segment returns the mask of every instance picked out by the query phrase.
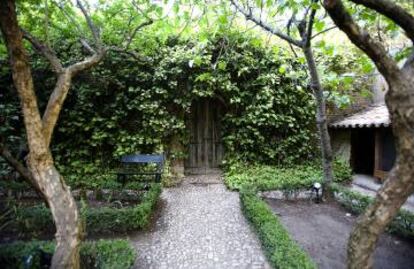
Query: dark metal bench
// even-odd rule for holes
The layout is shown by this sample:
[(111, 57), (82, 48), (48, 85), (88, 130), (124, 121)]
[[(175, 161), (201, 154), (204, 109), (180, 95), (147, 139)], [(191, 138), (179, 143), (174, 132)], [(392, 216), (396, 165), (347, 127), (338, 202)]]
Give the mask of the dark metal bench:
[[(160, 182), (164, 164), (165, 159), (163, 154), (133, 154), (131, 155), (127, 155), (122, 157), (120, 161), (121, 162), (121, 166), (117, 172), (118, 180), (121, 180), (124, 184), (128, 175), (155, 175), (155, 182)], [(156, 167), (150, 171), (142, 171), (139, 166), (147, 165), (145, 164), (155, 164)]]

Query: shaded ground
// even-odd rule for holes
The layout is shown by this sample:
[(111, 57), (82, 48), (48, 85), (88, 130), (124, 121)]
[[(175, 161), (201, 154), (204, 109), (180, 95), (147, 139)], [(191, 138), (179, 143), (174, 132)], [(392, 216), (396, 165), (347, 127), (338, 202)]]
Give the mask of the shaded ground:
[[(321, 269), (334, 269), (346, 268), (346, 248), (347, 240), (353, 224), (356, 220), (356, 216), (347, 216), (347, 211), (335, 203), (316, 204), (310, 201), (284, 201), (272, 199), (266, 200), (273, 210), (280, 218), (282, 222), (295, 240), (306, 250)], [(381, 238), (374, 257), (374, 268), (393, 268), (397, 269), (414, 268), (414, 243), (386, 234), (384, 234)]]
[(260, 243), (241, 212), (238, 193), (228, 191), (217, 176), (210, 178), (187, 178), (181, 187), (164, 189), (162, 194), (163, 206), (160, 213), (160, 217), (150, 231), (142, 232), (134, 236), (130, 236), (130, 240), (137, 250), (138, 257), (134, 268), (258, 268), (270, 268), (261, 250)]
[[(368, 196), (375, 197), (378, 190), (378, 189), (383, 185), (377, 181), (374, 177), (367, 175), (359, 174), (355, 174), (352, 178), (352, 183), (350, 187), (351, 190), (354, 191), (359, 192), (363, 194)], [(414, 195), (410, 195), (404, 204), (402, 208), (414, 213)]]

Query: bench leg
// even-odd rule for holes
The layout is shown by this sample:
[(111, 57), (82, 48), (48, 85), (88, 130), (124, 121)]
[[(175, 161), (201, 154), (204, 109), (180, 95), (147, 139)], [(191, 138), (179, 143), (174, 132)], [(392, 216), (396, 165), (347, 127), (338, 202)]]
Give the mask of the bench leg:
[(122, 186), (124, 186), (126, 181), (126, 175), (124, 174), (118, 174), (117, 180), (121, 182)]
[(155, 180), (157, 183), (161, 182), (161, 174), (156, 174), (155, 176)]

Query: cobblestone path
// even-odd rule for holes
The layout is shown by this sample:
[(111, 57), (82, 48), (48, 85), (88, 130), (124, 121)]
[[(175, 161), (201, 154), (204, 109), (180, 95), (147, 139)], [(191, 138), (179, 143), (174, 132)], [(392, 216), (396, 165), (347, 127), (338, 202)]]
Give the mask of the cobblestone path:
[(138, 251), (138, 257), (134, 268), (173, 268), (251, 268), (255, 269), (270, 268), (260, 247), (260, 243), (241, 212), (238, 193), (228, 191), (217, 176), (214, 178), (209, 177), (187, 178), (180, 187), (164, 189), (161, 198), (164, 204), (161, 214), (152, 230), (140, 234), (130, 239)]

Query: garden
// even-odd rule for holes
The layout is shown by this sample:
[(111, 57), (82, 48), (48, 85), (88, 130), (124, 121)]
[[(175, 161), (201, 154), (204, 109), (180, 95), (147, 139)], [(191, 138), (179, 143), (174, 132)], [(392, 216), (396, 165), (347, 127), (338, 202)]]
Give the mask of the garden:
[[(414, 212), (404, 204), (414, 192), (414, 106), (413, 7), (410, 1), (368, 0), (200, 1), (196, 0), (28, 1), (5, 0), (0, 3), (0, 262), (3, 268), (409, 268), (414, 264)], [(366, 122), (349, 126), (334, 124), (379, 106), (385, 107), (387, 119), (380, 123), (380, 115), (359, 116)], [(363, 171), (367, 171), (379, 187), (372, 196), (355, 188), (355, 178)], [(372, 156), (354, 148), (359, 138), (359, 147), (372, 144)], [(349, 131), (349, 147), (344, 139)], [(389, 136), (393, 147), (386, 143)]]

